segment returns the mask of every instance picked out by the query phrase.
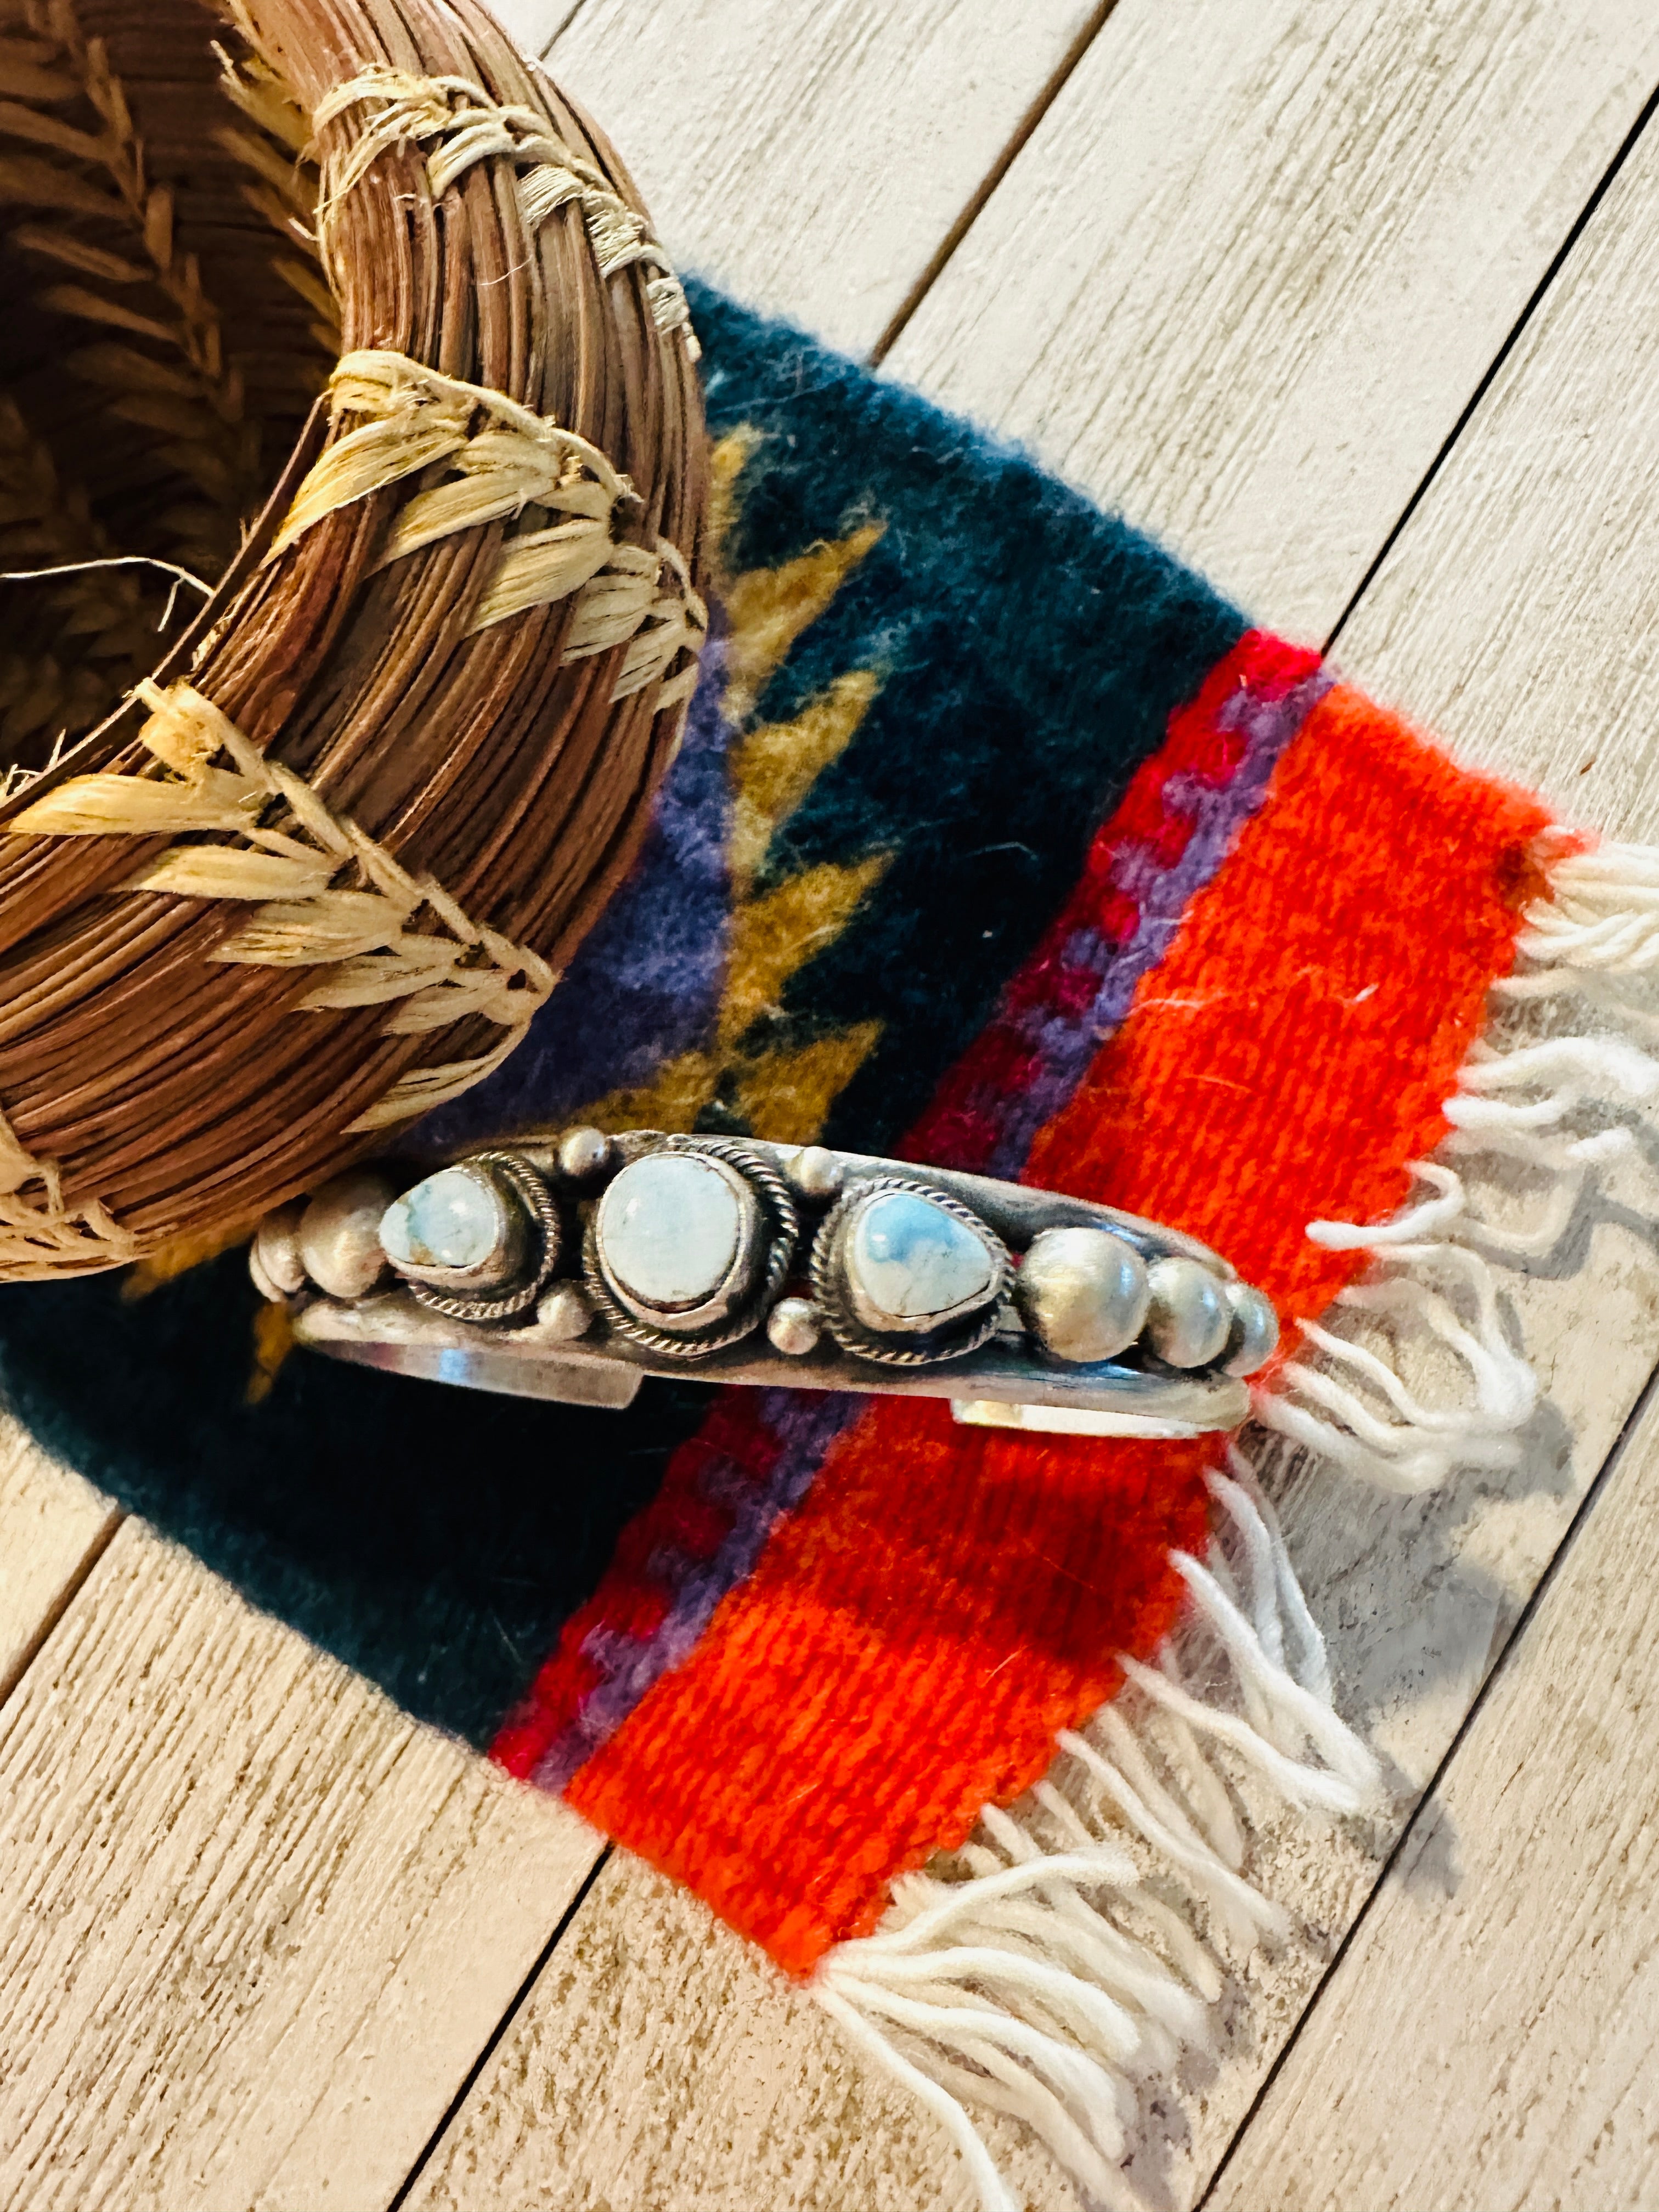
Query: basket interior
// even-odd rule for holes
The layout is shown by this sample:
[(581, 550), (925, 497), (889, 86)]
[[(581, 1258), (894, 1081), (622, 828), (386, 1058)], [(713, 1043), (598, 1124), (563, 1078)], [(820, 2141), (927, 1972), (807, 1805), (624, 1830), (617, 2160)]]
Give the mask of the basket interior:
[[(278, 474), (338, 352), (337, 315), (307, 232), (316, 203), (316, 170), (303, 156), (309, 123), (279, 84), (237, 59), (240, 100), (228, 89), (221, 52), (240, 46), (221, 15), (193, 0), (0, 0), (0, 262), (9, 310), (0, 320), (0, 569), (12, 573), (135, 553), (180, 566), (208, 585), (222, 574)], [(126, 566), (0, 586), (0, 769), (14, 781), (96, 725), (132, 683), (153, 666), (201, 603), (162, 569)]]

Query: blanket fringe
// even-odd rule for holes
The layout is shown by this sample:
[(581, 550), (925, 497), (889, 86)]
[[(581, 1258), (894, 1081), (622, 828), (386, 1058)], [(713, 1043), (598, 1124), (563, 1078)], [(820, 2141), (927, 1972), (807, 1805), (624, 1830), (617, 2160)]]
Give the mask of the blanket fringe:
[[(1245, 1838), (1227, 1786), (1205, 1746), (1222, 1745), (1255, 1767), (1287, 1805), (1328, 1814), (1358, 1814), (1381, 1800), (1376, 1760), (1334, 1712), (1325, 1646), (1299, 1590), (1275, 1519), (1243, 1454), (1210, 1483), (1224, 1528), (1205, 1565), (1185, 1553), (1173, 1556), (1193, 1597), (1193, 1626), (1150, 1667), (1122, 1656), (1125, 1677), (1142, 1695), (1142, 1726), (1110, 1704), (1085, 1731), (1060, 1734), (1061, 1765), (1012, 1811), (987, 1808), (952, 1875), (918, 1872), (899, 1878), (890, 1912), (876, 1934), (837, 1946), (819, 1966), (811, 1990), (857, 2046), (925, 2103), (946, 2126), (988, 2212), (1014, 2212), (1014, 2203), (967, 2110), (970, 2102), (1021, 2119), (1092, 2199), (1108, 2206), (1135, 2202), (1121, 2172), (1139, 2081), (1210, 2043), (1210, 2016), (1224, 1989), (1217, 1944), (1244, 1951), (1288, 1934), (1285, 1913), (1244, 1878)], [(1206, 1642), (1233, 1686), (1229, 1701), (1198, 1693), (1187, 1673), (1194, 1632)]]
[[(894, 1882), (892, 1907), (874, 1935), (840, 1944), (821, 1961), (811, 1990), (858, 2048), (939, 2117), (988, 2212), (1015, 2212), (1015, 2200), (969, 2113), (976, 2106), (1024, 2122), (1091, 2203), (1116, 2209), (1140, 2203), (1125, 2171), (1139, 2081), (1206, 2047), (1225, 1981), (1221, 1960), (1287, 1936), (1287, 1916), (1246, 1878), (1247, 1836), (1213, 1753), (1245, 1763), (1285, 1807), (1322, 1820), (1382, 1809), (1378, 1763), (1335, 1712), (1327, 1653), (1249, 1461), (1236, 1444), (1211, 1482), (1218, 1532), (1207, 1561), (1172, 1554), (1192, 1600), (1188, 1622), (1150, 1664), (1121, 1655), (1127, 1691), (1080, 1732), (1061, 1732), (1056, 1768), (1010, 1811), (990, 1806), (963, 1850)], [(1462, 1469), (1510, 1467), (1539, 1398), (1534, 1370), (1505, 1331), (1491, 1258), (1538, 1259), (1558, 1247), (1596, 1172), (1636, 1147), (1635, 1117), (1659, 1100), (1659, 1059), (1624, 1036), (1578, 1028), (1586, 1008), (1659, 1039), (1659, 1012), (1632, 1002), (1659, 969), (1659, 848), (1582, 842), (1553, 831), (1537, 850), (1550, 891), (1524, 915), (1516, 973), (1493, 986), (1498, 1002), (1538, 1009), (1550, 1034), (1474, 1048), (1443, 1110), (1451, 1133), (1435, 1158), (1413, 1165), (1420, 1194), (1389, 1223), (1311, 1222), (1316, 1243), (1369, 1255), (1376, 1266), (1335, 1303), (1394, 1358), (1321, 1322), (1302, 1323), (1303, 1346), (1254, 1395), (1258, 1425), (1389, 1491), (1416, 1495)], [(1518, 1224), (1486, 1217), (1465, 1180), (1473, 1158), (1516, 1164), (1547, 1183), (1532, 1218)], [(1410, 1339), (1465, 1378), (1461, 1399), (1430, 1405), (1406, 1384), (1397, 1364)], [(1208, 1672), (1194, 1672), (1194, 1648), (1208, 1645)]]
[[(1468, 1386), (1461, 1403), (1427, 1407), (1403, 1383), (1394, 1361), (1318, 1322), (1300, 1324), (1309, 1356), (1287, 1360), (1253, 1396), (1257, 1422), (1382, 1488), (1412, 1495), (1441, 1485), (1457, 1470), (1512, 1467), (1539, 1394), (1531, 1366), (1504, 1334), (1490, 1258), (1540, 1258), (1560, 1244), (1594, 1176), (1638, 1145), (1631, 1119), (1659, 1101), (1659, 1060), (1622, 1035), (1583, 1032), (1474, 1047), (1443, 1109), (1451, 1133), (1436, 1157), (1411, 1170), (1429, 1193), (1385, 1224), (1312, 1221), (1307, 1235), (1331, 1249), (1368, 1251), (1383, 1273), (1338, 1295), (1337, 1310), (1379, 1321), (1393, 1333), (1396, 1352), (1407, 1335), (1439, 1343), (1462, 1367)], [(1498, 1001), (1553, 1012), (1578, 1000), (1636, 1030), (1659, 1036), (1659, 1014), (1632, 1002), (1659, 963), (1659, 848), (1614, 844), (1564, 853), (1553, 836), (1542, 854), (1553, 896), (1529, 907), (1517, 945), (1517, 971), (1493, 986)], [(1483, 1216), (1456, 1165), (1477, 1156), (1520, 1165), (1547, 1183), (1534, 1217), (1518, 1228)], [(1627, 1118), (1586, 1133), (1574, 1133), (1581, 1115), (1623, 1111)]]

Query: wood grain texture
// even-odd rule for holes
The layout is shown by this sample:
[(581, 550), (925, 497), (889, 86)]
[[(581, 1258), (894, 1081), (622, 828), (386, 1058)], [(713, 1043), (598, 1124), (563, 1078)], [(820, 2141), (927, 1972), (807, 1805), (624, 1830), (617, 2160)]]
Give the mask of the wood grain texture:
[[(1395, 1801), (1386, 1818), (1333, 1829), (1274, 1814), (1241, 1774), (1233, 1779), (1257, 1826), (1252, 1877), (1291, 1911), (1297, 1932), (1280, 1951), (1255, 1953), (1235, 1978), (1212, 2076), (1193, 2083), (1173, 2129), (1146, 2128), (1133, 2163), (1142, 2182), (1184, 2207), (1198, 2203), (1274, 2060), (1294, 2035), (1330, 1961), (1374, 1891), (1381, 1866), (1486, 1679), (1659, 1357), (1659, 1267), (1650, 1224), (1659, 1211), (1659, 1172), (1643, 1161), (1626, 1164), (1586, 1209), (1558, 1259), (1532, 1273), (1499, 1267), (1500, 1297), (1539, 1373), (1543, 1394), (1516, 1468), (1505, 1474), (1466, 1474), (1418, 1501), (1376, 1495), (1322, 1463), (1296, 1458), (1266, 1464), (1297, 1569), (1329, 1642), (1338, 1706), (1386, 1759)], [(1408, 1384), (1433, 1403), (1441, 1390), (1432, 1364), (1412, 1352), (1401, 1363)], [(1522, 1210), (1513, 1189), (1498, 1200)]]
[[(1659, 531), (1644, 525), (1659, 501), (1659, 438), (1638, 428), (1659, 293), (1659, 258), (1649, 246), (1659, 185), (1659, 139), (1650, 129), (1564, 268), (1539, 320), (1513, 354), (1342, 637), (1343, 665), (1370, 691), (1423, 717), (1465, 760), (1547, 790), (1619, 836), (1655, 835), (1654, 684), (1629, 646), (1659, 585)], [(1589, 1199), (1553, 1255), (1498, 1273), (1514, 1331), (1537, 1367), (1543, 1392), (1520, 1466), (1508, 1477), (1465, 1477), (1420, 1502), (1371, 1498), (1325, 1468), (1293, 1464), (1281, 1473), (1281, 1509), (1296, 1564), (1332, 1644), (1340, 1703), (1393, 1762), (1398, 1796), (1394, 1816), (1366, 1834), (1279, 1830), (1258, 1856), (1259, 1878), (1297, 1915), (1303, 1934), (1277, 1958), (1257, 1957), (1243, 1980), (1249, 2004), (1231, 2028), (1188, 2145), (1148, 2146), (1140, 2161), (1169, 2179), (1177, 2203), (1194, 2202), (1375, 1883), (1376, 1863), (1436, 1769), (1659, 1358), (1659, 1148), (1650, 1139)], [(1522, 1220), (1540, 1191), (1511, 1172), (1498, 1176), (1485, 1193), (1499, 1218)], [(1328, 2119), (1307, 2107), (1308, 2142), (1330, 2149)], [(1577, 1625), (1585, 1648), (1601, 1633), (1593, 1608)], [(1347, 2202), (1372, 2201), (1350, 2173)]]
[[(1333, 1644), (1341, 1705), (1394, 1762), (1395, 1810), (1368, 1830), (1322, 1832), (1260, 1806), (1255, 1876), (1290, 1905), (1299, 1926), (1292, 1943), (1242, 1966), (1227, 2003), (1215, 2063), (1190, 2070), (1177, 2097), (1150, 2098), (1134, 2175), (1157, 2203), (1194, 2203), (1376, 1881), (1379, 1865), (1504, 1644), (1659, 1353), (1659, 1266), (1646, 1223), (1659, 1212), (1659, 1177), (1639, 1158), (1621, 1169), (1553, 1260), (1504, 1276), (1505, 1299), (1540, 1371), (1546, 1398), (1512, 1475), (1465, 1480), (1417, 1503), (1374, 1496), (1318, 1466), (1281, 1468), (1277, 1478), (1291, 1547)], [(1601, 447), (1593, 398), (1562, 435), (1545, 510), (1533, 508), (1540, 437), (1525, 410), (1486, 448), (1486, 517), (1473, 526), (1455, 512), (1455, 469), (1437, 483), (1382, 581), (1394, 590), (1385, 660), (1364, 605), (1343, 646), (1358, 679), (1412, 707), (1425, 701), (1464, 749), (1510, 775), (1562, 787), (1557, 721), (1515, 708), (1528, 690), (1494, 652), (1471, 664), (1470, 634), (1502, 604), (1517, 636), (1534, 627), (1525, 667), (1534, 672), (1552, 650), (1539, 614), (1563, 601), (1589, 608), (1603, 587), (1606, 493), (1632, 459), (1616, 411)], [(556, 2203), (571, 2171), (566, 2129), (533, 2089), (571, 2036), (556, 1956), (457, 2123), (477, 2157), (493, 2142), (507, 2194)], [(1603, 359), (1575, 373), (1639, 380), (1654, 318), (1654, 289), (1632, 281), (1650, 208), (1608, 199), (1606, 222), (1633, 228), (1612, 284), (1601, 271), (1601, 218), (1564, 271), (1559, 316), (1589, 287), (1584, 345)], [(1407, 165), (1421, 198), (1438, 192), (1439, 234), (1504, 234), (1516, 203), (1536, 204), (1541, 167), (1529, 163), (1523, 193), (1494, 167), (1449, 162), (1443, 144)], [(572, 1926), (591, 1947), (619, 1946), (648, 1909), (654, 1878), (619, 1861)], [(820, 2117), (806, 2097), (769, 2106), (769, 2124), (816, 2178), (799, 2202), (836, 2205), (840, 2180), (817, 2166)], [(1271, 440), (1285, 359), (1269, 343), (1226, 402), (1243, 429)], [(1615, 831), (1644, 827), (1652, 756), (1626, 754), (1599, 790), (1595, 809)], [(1619, 585), (1626, 623), (1659, 580), (1659, 549), (1629, 526), (1656, 489), (1650, 477), (1630, 494), (1620, 548), (1631, 568)], [(1616, 705), (1630, 653), (1572, 660), (1580, 726)], [(1438, 420), (1419, 392), (1420, 418), (1399, 450), (1433, 454), (1486, 363), (1472, 355), (1465, 383), (1442, 388)], [(659, 1987), (671, 2020), (694, 2038), (720, 2008), (711, 1990), (678, 1967)], [(1298, 479), (1304, 514), (1359, 495), (1328, 442)], [(1235, 158), (1266, 161), (1278, 114), (1258, 85), (1251, 113), (1234, 118)], [(761, 2011), (750, 2043), (723, 2044), (734, 2078), (765, 2071), (772, 2015)], [(693, 2189), (719, 2136), (685, 2122), (675, 2186)], [(1529, 64), (1535, 97), (1557, 71), (1551, 27), (1534, 13), (1515, 21), (1543, 43)], [(1162, 452), (1164, 395), (1152, 380), (1138, 444), (1152, 468)], [(1226, 560), (1225, 513), (1194, 526), (1196, 558), (1213, 568)], [(1369, 529), (1350, 540), (1354, 562), (1383, 540), (1393, 514), (1371, 483)], [(1040, 366), (1049, 403), (1064, 409), (1068, 380), (1090, 372), (1049, 354)], [(1542, 223), (1527, 267), (1518, 245), (1510, 276), (1524, 299), (1549, 258)], [(1272, 290), (1278, 235), (1235, 245)], [(1206, 267), (1190, 240), (1162, 265), (1173, 289)], [(1435, 109), (1433, 82), (1390, 88), (1404, 114)], [(609, 2168), (617, 2204), (647, 2203), (620, 2157)], [(1070, 2202), (1060, 2185), (1028, 2174), (1027, 2202), (1046, 2209)], [(704, 1917), (711, 1977), (720, 1978), (730, 1939)], [(1177, 387), (1167, 417), (1177, 466), (1187, 433)], [(1547, 419), (1559, 365), (1546, 361), (1534, 406)], [(1162, 203), (1164, 234), (1179, 243), (1185, 204)], [(604, 2193), (602, 2155), (582, 2137), (590, 2189)], [(1136, 237), (1123, 246), (1135, 264), (1160, 265), (1153, 243)], [(1300, 327), (1304, 356), (1326, 344), (1316, 313)], [(1595, 143), (1610, 153), (1623, 123), (1601, 113)], [(1495, 1206), (1524, 1212), (1526, 1191), (1495, 1191)], [(1455, 21), (1492, 32), (1493, 15), (1464, 8)], [(1354, 340), (1337, 319), (1333, 375)], [(1553, 216), (1565, 232), (1577, 210), (1565, 189)], [(1576, 190), (1596, 180), (1575, 141)], [(955, 2168), (936, 2136), (937, 2190)], [(1621, 82), (1632, 102), (1644, 88), (1634, 64)], [(1449, 556), (1429, 557), (1437, 532), (1448, 532)], [(1463, 596), (1472, 576), (1480, 611), (1471, 619)], [(732, 2206), (767, 2201), (733, 2187)], [(1450, 70), (1468, 90), (1473, 62)], [(1333, 612), (1348, 580), (1328, 589)], [(1402, 462), (1400, 501), (1413, 486)]]
[(868, 351), (910, 290), (1091, 13), (1094, 0), (1030, 0), (1012, 9), (990, 0), (819, 0), (809, 8), (797, 0), (588, 0), (547, 58), (558, 82), (589, 109), (617, 142), (652, 209), (659, 235), (682, 264), (859, 356)]
[(1459, 0), (1387, 9), (1343, 0), (1122, 0), (889, 357), (890, 373), (1030, 444), (1047, 464), (1158, 532), (1273, 628), (1317, 642), (1346, 604), (1659, 76), (1659, 15), (1640, 0)]
[[(537, 1987), (408, 2200), (408, 2212), (481, 2212), (483, 2207), (557, 2208), (557, 2212), (973, 2212), (978, 2200), (930, 2120), (902, 2091), (862, 2067), (826, 2014), (687, 1893), (618, 1850), (582, 1903)], [(995, 2132), (996, 2149), (1013, 2177), (1036, 2191), (1047, 2185), (1046, 2169), (1012, 2128)]]
[(11, 1417), (0, 1410), (0, 1701), (8, 1695), (119, 1518), (113, 1506), (79, 1476), (53, 1462)]
[(1433, 1796), (1424, 1806), (1341, 1972), (1311, 2019), (1212, 2201), (1216, 2212), (1409, 2207), (1415, 2212), (1521, 2212), (1521, 2208), (1650, 2203), (1659, 2193), (1659, 2069), (1652, 2029), (1659, 1999), (1659, 1839), (1652, 1826), (1650, 1777), (1659, 1759), (1659, 1646), (1651, 1632), (1652, 1592), (1659, 1571), (1659, 1409), (1650, 1408)]
[(0, 1713), (0, 2202), (38, 2211), (99, 2207), (362, 2212), (391, 2198), (592, 1864), (598, 1839), (562, 1807), (513, 1786), (466, 1750), (409, 1720), (368, 1686), (241, 1601), (190, 1558), (127, 1522)]
[[(1656, 2086), (1644, 2067), (1652, 2003), (1639, 1876), (1649, 1761), (1641, 1749), (1640, 1622), (1651, 1607), (1652, 1565), (1644, 1508), (1654, 1482), (1655, 1417), (1650, 1413), (1431, 1804), (1226, 2175), (1217, 2203), (1533, 2206), (1643, 2203), (1652, 2194)], [(1659, 564), (1659, 439), (1650, 411), (1658, 285), (1659, 140), (1650, 129), (1344, 634), (1340, 650), (1356, 675), (1440, 729), (1463, 758), (1513, 774), (1518, 763), (1569, 812), (1649, 839), (1659, 832), (1656, 743), (1659, 682), (1649, 642)], [(1627, 1185), (1603, 1197), (1578, 1277), (1525, 1284), (1529, 1326), (1560, 1414), (1610, 1420), (1657, 1349), (1650, 1192)], [(1494, 1632), (1526, 1589), (1556, 1507), (1490, 1501), (1458, 1534), (1460, 1580), (1492, 1589)], [(1439, 1582), (1432, 1617), (1479, 1620)], [(1581, 1443), (1565, 1483), (1571, 1498), (1589, 1455)], [(1419, 650), (1430, 608), (1441, 646)]]
[[(1503, 770), (1517, 759), (1567, 814), (1641, 838), (1659, 837), (1659, 636), (1653, 613), (1659, 568), (1659, 416), (1651, 400), (1659, 368), (1659, 132), (1650, 125), (1586, 229), (1563, 276), (1525, 332), (1341, 636), (1338, 655), (1362, 682), (1440, 732), (1463, 759)], [(1414, 644), (1430, 605), (1444, 644), (1426, 659)]]

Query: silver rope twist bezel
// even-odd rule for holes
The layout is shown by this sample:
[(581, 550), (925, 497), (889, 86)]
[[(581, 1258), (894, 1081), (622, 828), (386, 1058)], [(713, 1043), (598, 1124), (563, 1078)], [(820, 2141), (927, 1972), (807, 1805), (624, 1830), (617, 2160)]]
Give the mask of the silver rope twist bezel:
[(582, 1256), (584, 1283), (608, 1329), (660, 1358), (693, 1362), (732, 1346), (760, 1328), (787, 1278), (799, 1238), (799, 1217), (793, 1195), (783, 1177), (760, 1155), (738, 1142), (723, 1139), (672, 1134), (634, 1157), (643, 1159), (665, 1152), (716, 1158), (738, 1172), (755, 1190), (769, 1231), (763, 1278), (728, 1323), (705, 1336), (673, 1335), (638, 1319), (614, 1294), (604, 1275), (598, 1249), (598, 1206), (590, 1213), (584, 1238)]
[[(830, 1335), (841, 1349), (854, 1356), (893, 1367), (913, 1368), (935, 1365), (966, 1356), (981, 1348), (1000, 1328), (1012, 1285), (1013, 1261), (1004, 1243), (972, 1209), (946, 1192), (917, 1176), (896, 1175), (853, 1182), (819, 1225), (810, 1259), (811, 1291)], [(836, 1273), (839, 1243), (851, 1211), (884, 1193), (920, 1196), (973, 1229), (986, 1243), (998, 1267), (997, 1278), (979, 1320), (972, 1322), (962, 1335), (945, 1344), (900, 1346), (873, 1334), (850, 1309)]]
[(529, 1279), (514, 1290), (475, 1297), (456, 1297), (407, 1277), (401, 1278), (402, 1285), (422, 1306), (453, 1320), (482, 1323), (508, 1321), (532, 1307), (559, 1263), (564, 1233), (557, 1206), (544, 1180), (516, 1153), (495, 1150), (471, 1155), (453, 1164), (459, 1167), (486, 1167), (500, 1174), (525, 1204), (539, 1239), (539, 1250)]

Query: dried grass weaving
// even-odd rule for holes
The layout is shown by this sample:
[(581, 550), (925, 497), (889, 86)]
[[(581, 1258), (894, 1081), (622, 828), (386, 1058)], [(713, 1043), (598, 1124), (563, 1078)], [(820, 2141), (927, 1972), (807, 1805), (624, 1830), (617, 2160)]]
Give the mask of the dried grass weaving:
[(143, 556), (3, 586), (0, 640), (0, 1281), (93, 1270), (245, 1220), (499, 1066), (631, 861), (682, 725), (707, 621), (700, 590), (706, 450), (685, 297), (612, 150), (471, 0), (0, 0), (0, 249), (13, 303), (0, 339), (0, 565), (9, 575)]

